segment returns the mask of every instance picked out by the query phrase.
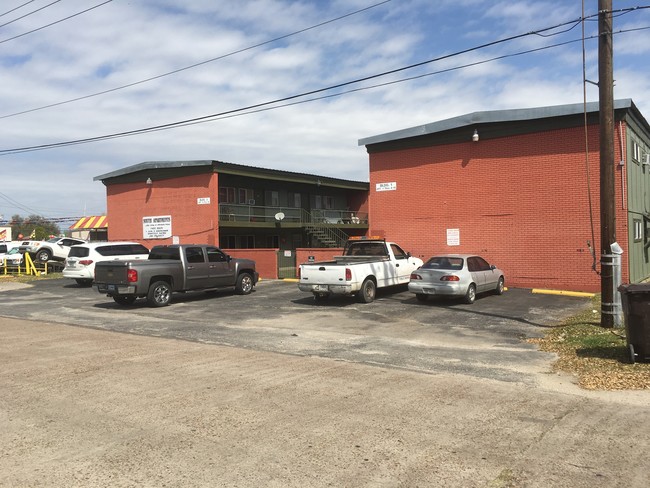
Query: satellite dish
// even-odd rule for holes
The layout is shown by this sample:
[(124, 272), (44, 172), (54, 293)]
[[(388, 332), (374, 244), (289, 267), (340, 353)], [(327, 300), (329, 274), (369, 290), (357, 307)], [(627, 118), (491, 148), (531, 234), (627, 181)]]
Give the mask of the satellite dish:
[(279, 212), (275, 214), (275, 218), (277, 221), (281, 221), (285, 218), (285, 214), (283, 212)]

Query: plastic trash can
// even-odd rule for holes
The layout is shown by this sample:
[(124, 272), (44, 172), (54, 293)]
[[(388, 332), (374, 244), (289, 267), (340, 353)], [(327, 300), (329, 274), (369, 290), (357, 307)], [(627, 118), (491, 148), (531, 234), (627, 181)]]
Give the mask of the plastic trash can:
[(620, 285), (618, 289), (621, 295), (625, 324), (626, 336), (631, 362), (642, 361), (646, 361), (650, 359), (650, 283), (644, 283), (640, 284), (626, 284)]

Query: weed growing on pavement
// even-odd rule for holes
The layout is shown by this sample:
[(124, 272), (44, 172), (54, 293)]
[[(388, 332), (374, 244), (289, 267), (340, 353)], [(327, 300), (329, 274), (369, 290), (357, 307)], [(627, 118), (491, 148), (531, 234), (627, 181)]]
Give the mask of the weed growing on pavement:
[(650, 389), (650, 363), (641, 363), (631, 364), (624, 328), (605, 329), (600, 326), (600, 296), (593, 299), (591, 308), (568, 319), (558, 326), (551, 329), (544, 338), (529, 339), (529, 342), (537, 344), (542, 351), (557, 353), (558, 358), (553, 365), (554, 371), (569, 373), (576, 376), (580, 387), (591, 390), (627, 390)]

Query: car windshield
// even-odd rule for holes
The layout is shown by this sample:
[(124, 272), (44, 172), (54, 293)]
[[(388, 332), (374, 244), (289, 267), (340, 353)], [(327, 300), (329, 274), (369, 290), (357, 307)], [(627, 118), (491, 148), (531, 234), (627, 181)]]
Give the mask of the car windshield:
[(55, 243), (59, 241), (61, 239), (58, 237), (54, 237), (49, 239), (45, 242), (51, 243)]
[(432, 269), (455, 270), (457, 271), (462, 269), (463, 265), (464, 259), (459, 257), (437, 256), (429, 259), (421, 268), (428, 269)]
[(18, 254), (20, 253), (20, 250), (17, 248), (12, 248), (6, 253), (7, 255)]

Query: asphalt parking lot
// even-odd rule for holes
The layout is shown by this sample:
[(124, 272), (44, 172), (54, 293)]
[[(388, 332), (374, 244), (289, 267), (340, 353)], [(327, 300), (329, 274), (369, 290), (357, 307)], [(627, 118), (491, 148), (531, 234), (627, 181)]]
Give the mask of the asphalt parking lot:
[(589, 304), (587, 299), (532, 294), (527, 290), (510, 290), (501, 296), (485, 296), (472, 305), (444, 302), (418, 303), (406, 290), (380, 294), (378, 301), (364, 306), (346, 298), (319, 306), (292, 283), (265, 281), (248, 297), (224, 293), (178, 295), (170, 307), (153, 309), (138, 301), (133, 308), (121, 308), (95, 291), (60, 279), (41, 281), (12, 290), (0, 279), (0, 422), (0, 486), (133, 487), (209, 487), (440, 486), (511, 488), (516, 487), (647, 487), (647, 454), (643, 446), (650, 433), (647, 392), (583, 392), (564, 376), (549, 373), (552, 356), (537, 351), (523, 341)]
[(0, 296), (0, 316), (66, 324), (147, 336), (170, 338), (301, 356), (313, 356), (428, 373), (452, 373), (509, 382), (536, 383), (540, 374), (548, 371), (552, 356), (538, 351), (523, 339), (540, 335), (546, 330), (589, 305), (589, 299), (551, 295), (535, 294), (523, 289), (509, 289), (502, 296), (484, 295), (470, 306), (457, 301), (437, 300), (420, 303), (404, 288), (379, 291), (376, 302), (361, 305), (352, 298), (339, 298), (316, 304), (311, 295), (299, 292), (295, 283), (280, 281), (261, 281), (251, 295), (239, 296), (228, 290), (215, 293), (194, 292), (174, 295), (170, 307), (149, 308), (144, 300), (138, 300), (132, 307), (121, 307), (92, 288), (80, 287), (70, 279), (40, 280), (24, 288), (4, 291)]

